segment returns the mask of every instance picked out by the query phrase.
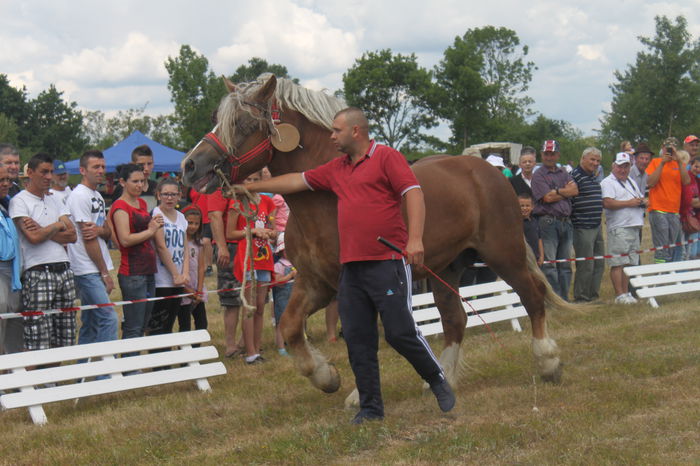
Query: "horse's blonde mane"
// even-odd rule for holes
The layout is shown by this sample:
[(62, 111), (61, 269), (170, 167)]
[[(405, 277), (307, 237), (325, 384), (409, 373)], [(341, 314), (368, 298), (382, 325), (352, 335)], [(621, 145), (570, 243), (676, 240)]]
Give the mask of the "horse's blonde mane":
[[(281, 111), (290, 110), (299, 112), (310, 121), (330, 131), (334, 115), (346, 107), (345, 102), (322, 91), (316, 91), (305, 88), (289, 79), (283, 78), (278, 78), (274, 98)], [(220, 137), (223, 144), (231, 150), (234, 146), (237, 112), (247, 112), (252, 115), (253, 106), (246, 105), (252, 95), (264, 85), (272, 75), (268, 73), (263, 73), (254, 81), (236, 85), (236, 91), (228, 94), (222, 100), (218, 110), (218, 123), (221, 128)], [(274, 131), (274, 125), (271, 119), (268, 123), (271, 131)]]

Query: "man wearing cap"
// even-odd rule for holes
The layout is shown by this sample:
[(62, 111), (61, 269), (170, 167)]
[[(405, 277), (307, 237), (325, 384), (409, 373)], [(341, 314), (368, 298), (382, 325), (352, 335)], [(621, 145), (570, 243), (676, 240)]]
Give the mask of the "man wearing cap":
[(700, 138), (694, 135), (688, 135), (684, 140), (684, 149), (689, 153), (691, 162), (694, 157), (698, 156), (698, 151), (700, 147)]
[(0, 161), (7, 168), (8, 176), (11, 180), (8, 195), (11, 198), (21, 191), (22, 187), (19, 179), (20, 165), (20, 158), (18, 149), (14, 145), (7, 143), (0, 143)]
[(510, 182), (517, 195), (528, 193), (532, 197), (532, 191), (531, 186), (532, 178), (536, 164), (536, 152), (534, 148), (526, 145), (521, 151), (520, 158), (518, 163), (520, 168), (520, 173), (510, 178)]
[(502, 156), (495, 154), (489, 154), (486, 159), (487, 162), (498, 169), (508, 178), (512, 178), (512, 173), (504, 164)]
[(639, 265), (639, 256), (636, 252), (640, 247), (640, 231), (643, 225), (643, 215), (645, 207), (644, 195), (632, 178), (629, 177), (631, 166), (630, 155), (625, 152), (619, 152), (612, 166), (612, 173), (601, 182), (602, 195), (606, 218), (608, 245), (608, 254), (623, 257), (614, 257), (610, 259), (610, 275), (616, 297), (614, 302), (622, 304), (633, 304), (638, 301), (629, 293), (629, 280), (623, 271), (624, 266)]
[(654, 247), (659, 248), (655, 251), (654, 258), (656, 263), (672, 262), (673, 258), (673, 250), (662, 246), (680, 242), (682, 233), (679, 214), (682, 190), (682, 185), (690, 184), (690, 177), (685, 167), (680, 167), (676, 148), (678, 144), (676, 138), (667, 138), (662, 145), (660, 157), (652, 159), (646, 170), (648, 176), (649, 196), (649, 219)]
[[(601, 151), (594, 147), (587, 147), (582, 154), (580, 163), (571, 173), (579, 191), (578, 195), (571, 198), (572, 205), (573, 245), (576, 257), (604, 256), (605, 248), (601, 225), (602, 221), (602, 202), (600, 182), (598, 178), (598, 170), (601, 160)], [(578, 261), (576, 265), (576, 271), (574, 281), (574, 301), (587, 302), (598, 299), (601, 281), (605, 266), (604, 259)]]
[(65, 205), (67, 199), (71, 192), (71, 189), (68, 185), (68, 173), (63, 161), (58, 160), (54, 160), (54, 169), (52, 177), (51, 188), (48, 192)]
[[(541, 154), (542, 158), (542, 167), (533, 174), (531, 187), (536, 204), (532, 213), (538, 218), (545, 254), (545, 261), (570, 258), (573, 239), (573, 229), (570, 221), (571, 209), (570, 197), (578, 195), (578, 187), (569, 173), (563, 168), (557, 165), (560, 155), (559, 143), (554, 140), (546, 140), (543, 145)], [(555, 292), (564, 299), (568, 301), (568, 294), (571, 278), (571, 266), (569, 262), (556, 263), (545, 263), (542, 268), (544, 273)]]

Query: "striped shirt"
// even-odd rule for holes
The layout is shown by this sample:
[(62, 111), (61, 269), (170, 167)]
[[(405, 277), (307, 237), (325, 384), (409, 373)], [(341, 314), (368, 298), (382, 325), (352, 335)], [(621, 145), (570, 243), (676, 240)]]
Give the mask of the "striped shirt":
[(597, 179), (597, 174), (588, 174), (580, 165), (571, 172), (571, 175), (578, 186), (579, 194), (571, 198), (572, 204), (572, 209), (571, 220), (574, 228), (583, 229), (590, 229), (597, 228), (601, 223), (602, 207), (602, 193), (600, 183)]

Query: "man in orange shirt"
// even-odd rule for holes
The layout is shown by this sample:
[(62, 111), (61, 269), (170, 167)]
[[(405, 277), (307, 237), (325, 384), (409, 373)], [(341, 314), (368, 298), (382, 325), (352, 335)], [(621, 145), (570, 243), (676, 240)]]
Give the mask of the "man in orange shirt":
[[(680, 242), (682, 233), (679, 213), (681, 200), (682, 186), (690, 183), (690, 177), (684, 167), (680, 167), (676, 148), (679, 142), (674, 138), (667, 138), (664, 142), (661, 149), (661, 156), (652, 160), (646, 170), (648, 177), (647, 184), (649, 188), (649, 219), (654, 247), (659, 247), (665, 245)], [(660, 249), (655, 252), (655, 263), (672, 262), (674, 256), (673, 249)]]

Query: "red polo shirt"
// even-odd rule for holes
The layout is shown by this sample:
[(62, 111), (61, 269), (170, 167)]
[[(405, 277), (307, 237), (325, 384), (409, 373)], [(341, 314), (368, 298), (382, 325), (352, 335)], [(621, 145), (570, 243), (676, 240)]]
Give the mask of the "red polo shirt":
[(382, 236), (401, 248), (405, 249), (408, 236), (401, 210), (402, 197), (408, 190), (420, 187), (404, 156), (399, 152), (389, 147), (371, 141), (369, 152), (354, 165), (348, 155), (336, 158), (321, 166), (303, 173), (303, 177), (310, 190), (326, 190), (334, 192), (338, 197), (338, 224), (340, 243), (340, 263), (371, 260), (399, 259), (401, 256), (376, 240), (378, 236)]

